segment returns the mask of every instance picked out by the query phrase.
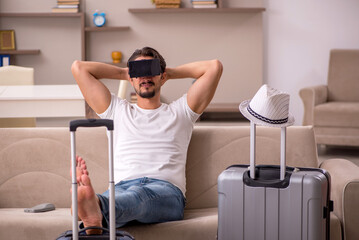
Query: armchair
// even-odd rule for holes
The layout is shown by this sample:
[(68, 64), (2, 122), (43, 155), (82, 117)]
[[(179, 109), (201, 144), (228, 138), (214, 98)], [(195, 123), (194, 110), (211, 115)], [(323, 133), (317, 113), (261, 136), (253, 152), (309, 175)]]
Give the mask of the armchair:
[(330, 55), (328, 75), (328, 81), (327, 85), (321, 85), (303, 88), (299, 93), (304, 105), (304, 110), (303, 125), (313, 125), (315, 133), (316, 140), (318, 144), (338, 145), (355, 146), (359, 146), (359, 56), (359, 50), (337, 50), (331, 50)]

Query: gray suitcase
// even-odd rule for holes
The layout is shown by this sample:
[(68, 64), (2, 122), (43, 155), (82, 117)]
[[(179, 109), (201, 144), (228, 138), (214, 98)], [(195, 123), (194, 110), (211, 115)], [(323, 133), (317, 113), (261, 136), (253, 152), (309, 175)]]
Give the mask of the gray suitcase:
[(323, 169), (295, 168), (285, 167), (285, 152), (286, 128), (281, 128), (281, 165), (263, 165), (255, 166), (255, 124), (251, 122), (251, 150), (250, 165), (235, 165), (228, 168), (219, 175), (218, 182), (218, 192), (219, 196), (218, 211), (218, 240), (271, 240), (275, 239), (284, 240), (316, 240), (329, 239), (330, 212), (334, 205), (329, 201), (330, 191), (330, 175)]

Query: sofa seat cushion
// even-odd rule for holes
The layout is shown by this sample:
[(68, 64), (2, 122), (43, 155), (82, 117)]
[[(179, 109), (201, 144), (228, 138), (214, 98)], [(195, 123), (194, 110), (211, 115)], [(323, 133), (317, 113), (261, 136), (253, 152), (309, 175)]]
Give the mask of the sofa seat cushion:
[[(69, 208), (58, 208), (53, 211), (42, 213), (25, 213), (23, 208), (0, 208), (0, 239), (15, 240), (32, 240), (36, 235), (36, 239), (55, 239), (63, 232), (72, 228), (72, 219)], [(195, 209), (185, 210), (184, 220), (156, 224), (138, 224), (121, 228), (131, 233), (137, 240), (166, 239), (176, 240), (177, 239), (215, 239), (217, 232), (217, 208), (211, 208), (207, 209)]]
[(71, 219), (70, 208), (58, 208), (53, 211), (41, 213), (25, 213), (23, 208), (0, 208), (0, 239), (14, 240), (25, 239), (55, 239), (63, 232), (72, 228)]
[[(70, 209), (66, 208), (59, 208), (53, 211), (44, 213), (25, 213), (22, 208), (0, 208), (0, 239), (15, 240), (21, 239), (24, 240), (33, 240), (35, 235), (37, 239), (55, 239), (63, 232), (72, 228), (71, 220)], [(218, 208), (207, 208), (205, 209), (193, 209), (185, 210), (185, 215), (183, 220), (157, 224), (145, 224), (128, 226), (120, 229), (130, 232), (137, 240), (168, 239), (174, 240), (181, 239), (216, 239), (218, 220)], [(331, 224), (330, 229), (331, 235), (331, 239), (335, 240), (340, 239), (342, 234), (340, 221), (336, 215), (331, 212)]]
[(128, 226), (120, 229), (127, 231), (133, 235), (136, 240), (146, 240), (169, 239), (173, 240), (194, 239), (216, 239), (217, 234), (218, 216), (217, 211), (218, 213), (218, 208), (206, 208), (204, 209), (191, 209), (185, 210), (184, 219), (180, 221), (176, 221), (157, 224), (138, 225)]
[(328, 102), (328, 103), (317, 105), (314, 109), (314, 126), (340, 127), (359, 127), (359, 102)]

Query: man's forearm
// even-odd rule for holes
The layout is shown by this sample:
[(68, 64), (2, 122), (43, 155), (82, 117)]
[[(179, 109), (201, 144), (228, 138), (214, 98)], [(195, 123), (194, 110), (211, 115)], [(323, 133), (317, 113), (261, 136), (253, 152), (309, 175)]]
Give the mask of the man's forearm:
[(166, 72), (168, 76), (168, 79), (192, 78), (198, 79), (199, 78), (204, 74), (205, 74), (211, 64), (211, 61), (201, 61), (199, 62), (194, 62), (186, 64), (173, 68), (166, 68)]
[(105, 78), (110, 79), (124, 80), (128, 80), (128, 69), (126, 68), (121, 68), (114, 65), (99, 62), (81, 61), (77, 61), (77, 65), (79, 65), (82, 71), (87, 72), (97, 79), (101, 79)]
[(107, 78), (109, 79), (128, 80), (128, 72), (127, 68), (119, 68), (119, 67), (107, 64), (95, 62), (75, 61), (72, 65), (71, 70), (74, 77), (86, 101), (95, 112), (100, 113), (104, 112), (110, 104), (111, 98), (111, 93), (107, 88), (99, 79)]

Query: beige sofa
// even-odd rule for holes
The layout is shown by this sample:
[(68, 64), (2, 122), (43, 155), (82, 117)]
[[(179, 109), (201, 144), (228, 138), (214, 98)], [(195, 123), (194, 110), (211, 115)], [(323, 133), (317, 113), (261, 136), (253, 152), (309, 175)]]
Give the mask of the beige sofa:
[[(12, 129), (0, 129), (0, 239), (53, 239), (67, 229), (71, 229), (70, 202), (70, 135), (67, 128), (14, 128)], [(228, 166), (237, 163), (248, 163), (249, 155), (249, 127), (245, 126), (231, 127), (227, 126), (217, 127), (196, 126), (190, 143), (186, 173), (187, 177), (187, 203), (184, 220), (159, 224), (129, 226), (125, 228), (139, 240), (164, 239), (216, 239), (217, 223), (217, 177)], [(342, 228), (347, 239), (359, 239), (358, 221), (359, 209), (359, 167), (345, 160), (329, 160), (323, 165), (330, 173), (332, 177), (332, 197), (335, 201), (335, 210), (331, 217), (331, 240), (341, 239)], [(107, 141), (105, 129), (101, 128), (93, 129), (79, 128), (77, 132), (77, 153), (87, 159), (91, 178), (96, 191), (101, 192), (107, 189)], [(287, 160), (289, 166), (317, 167), (318, 163), (313, 129), (309, 127), (289, 127), (288, 131), (287, 144)], [(258, 127), (257, 132), (257, 158), (259, 163), (277, 163), (280, 155), (279, 145), (281, 132), (277, 129)], [(56, 210), (44, 213), (25, 213), (23, 209), (45, 202), (55, 203)]]
[(330, 52), (329, 68), (328, 73), (328, 81), (327, 85), (320, 85), (308, 87), (301, 89), (299, 93), (304, 105), (304, 110), (303, 125), (313, 125), (317, 143), (319, 144), (336, 145), (359, 146), (359, 67), (359, 50), (339, 49), (335, 49)]

